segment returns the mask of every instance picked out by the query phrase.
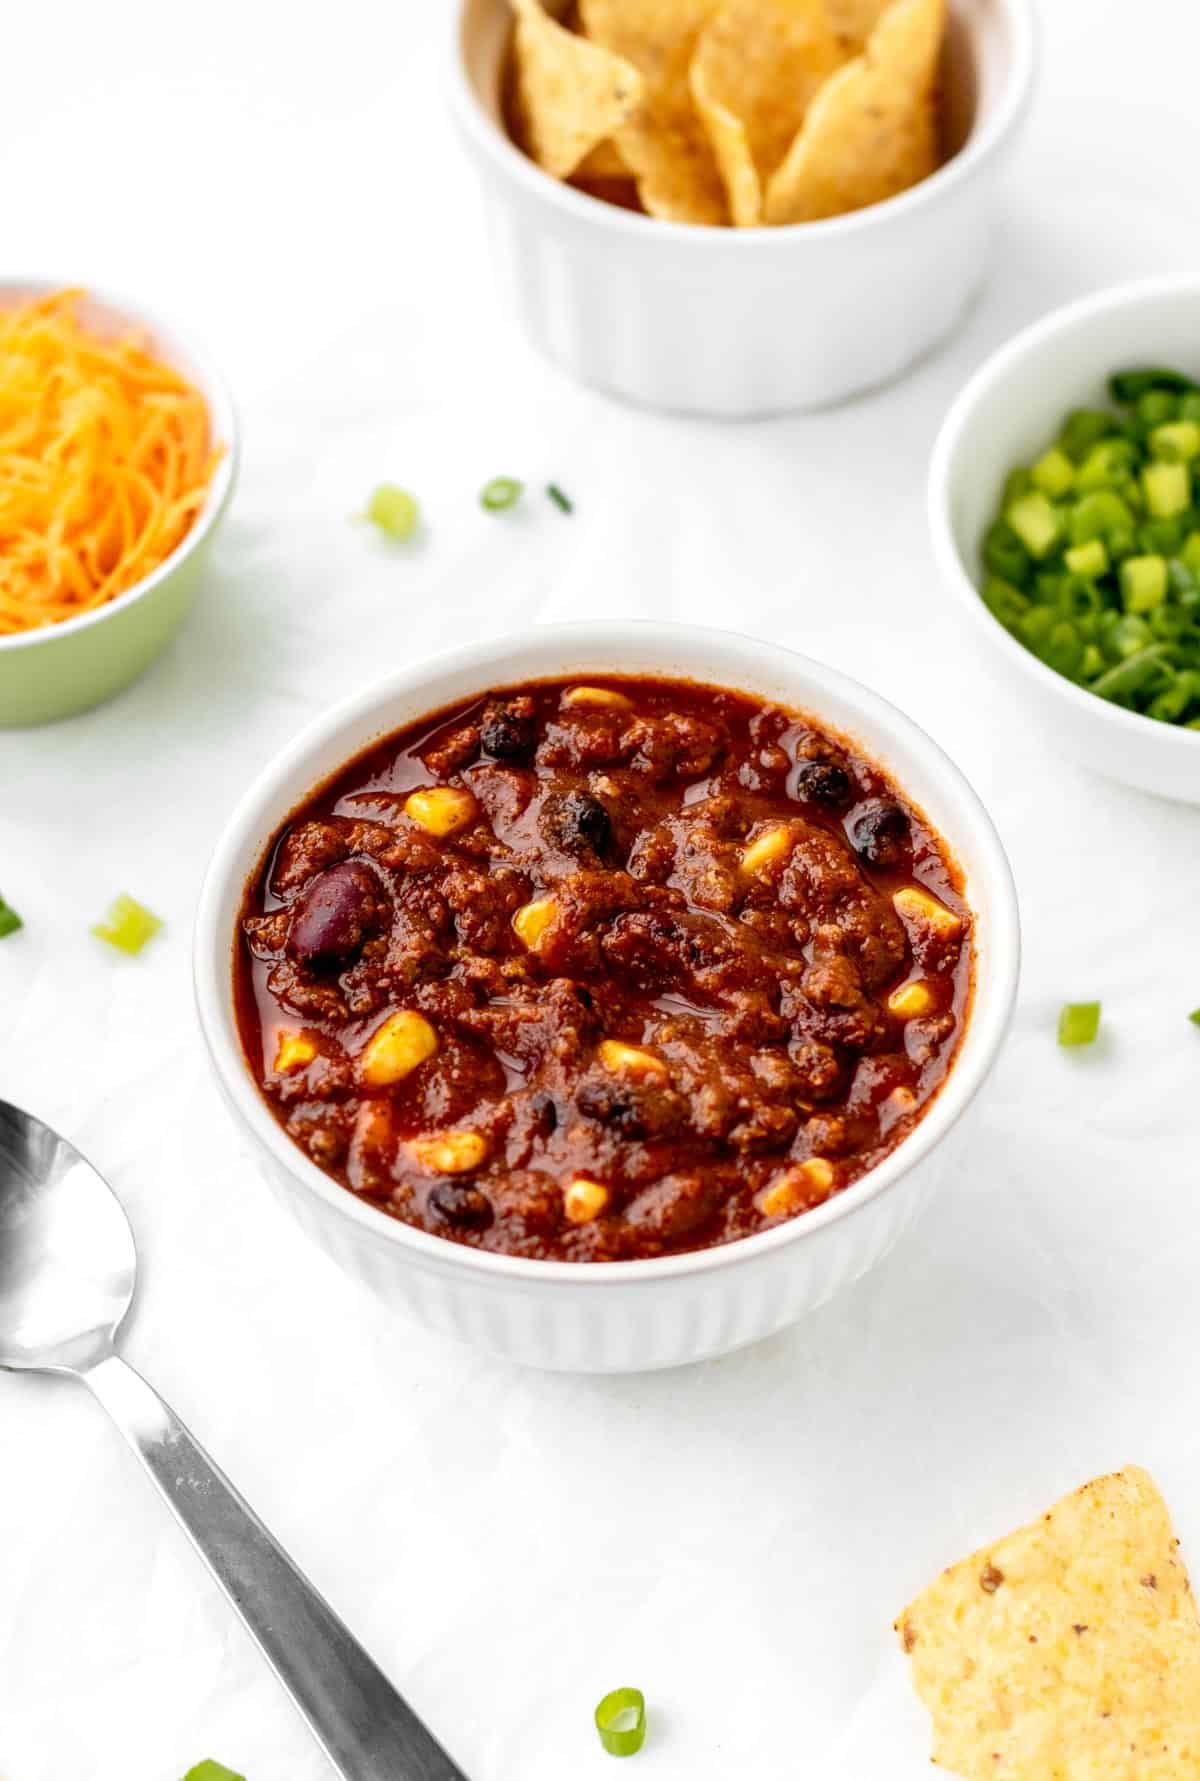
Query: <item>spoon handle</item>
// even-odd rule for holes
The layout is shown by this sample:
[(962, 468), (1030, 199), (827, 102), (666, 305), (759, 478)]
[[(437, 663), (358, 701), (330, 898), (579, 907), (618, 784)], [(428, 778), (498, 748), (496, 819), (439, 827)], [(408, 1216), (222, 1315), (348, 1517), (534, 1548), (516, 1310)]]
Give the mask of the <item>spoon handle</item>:
[(112, 1353), (81, 1376), (121, 1430), (245, 1624), (343, 1781), (467, 1781), (465, 1776), (170, 1409), (138, 1373)]

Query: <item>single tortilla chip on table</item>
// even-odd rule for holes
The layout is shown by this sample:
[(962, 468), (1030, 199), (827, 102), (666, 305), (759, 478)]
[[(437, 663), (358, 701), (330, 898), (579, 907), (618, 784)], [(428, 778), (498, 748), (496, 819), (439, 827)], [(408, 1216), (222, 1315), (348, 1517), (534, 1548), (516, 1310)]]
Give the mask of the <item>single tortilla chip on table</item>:
[(548, 173), (562, 180), (566, 178), (637, 109), (643, 96), (643, 77), (630, 63), (565, 28), (547, 13), (540, 0), (509, 0), (516, 16), (514, 112), (518, 131), (532, 158)]
[(788, 153), (814, 96), (832, 73), (846, 61), (848, 52), (833, 28), (825, 0), (722, 0), (700, 34), (690, 71), (691, 90), (725, 184), (734, 223), (746, 228), (763, 221), (763, 196), (767, 180)]
[(787, 156), (769, 181), (765, 209), (767, 223), (785, 224), (845, 214), (892, 197), (932, 174), (937, 166), (936, 82), (946, 19), (946, 0), (892, 0), (873, 31), (863, 53), (834, 73), (814, 99)]
[(1200, 1620), (1166, 1506), (1148, 1473), (1132, 1467), (1085, 1485), (1031, 1524), (947, 1570), (900, 1617), (895, 1627), (911, 1660), (914, 1685), (934, 1719), (933, 1761), (971, 1781), (1191, 1781), (1200, 1776)]
[(714, 7), (714, 0), (580, 0), (580, 18), (587, 39), (637, 67), (645, 83), (643, 100), (624, 124), (612, 132), (618, 151), (636, 178), (641, 201), (647, 213), (665, 220), (721, 225), (730, 221), (725, 190), (706, 132), (693, 103), (689, 73), (699, 36)]

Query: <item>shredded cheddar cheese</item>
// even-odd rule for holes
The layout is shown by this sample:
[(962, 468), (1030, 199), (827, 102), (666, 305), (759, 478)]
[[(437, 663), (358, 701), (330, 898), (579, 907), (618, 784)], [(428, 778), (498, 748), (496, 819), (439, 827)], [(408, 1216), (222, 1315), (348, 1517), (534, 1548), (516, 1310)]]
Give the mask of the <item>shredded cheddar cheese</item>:
[(0, 313), (0, 637), (62, 621), (101, 606), (145, 578), (178, 546), (202, 508), (220, 453), (210, 438), (209, 415), (203, 398), (181, 375), (152, 356), (135, 333), (102, 340), (77, 318), (81, 291), (65, 290)]

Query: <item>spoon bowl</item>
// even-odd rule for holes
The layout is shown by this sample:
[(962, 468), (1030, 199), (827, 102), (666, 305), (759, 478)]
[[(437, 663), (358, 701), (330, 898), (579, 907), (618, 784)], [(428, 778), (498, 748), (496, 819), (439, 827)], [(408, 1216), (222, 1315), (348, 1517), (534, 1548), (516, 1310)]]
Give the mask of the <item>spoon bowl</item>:
[(112, 1340), (131, 1303), (136, 1279), (136, 1255), (132, 1233), (123, 1210), (102, 1175), (66, 1140), (36, 1118), (0, 1100), (0, 1368), (65, 1372), (84, 1371), (111, 1350)]

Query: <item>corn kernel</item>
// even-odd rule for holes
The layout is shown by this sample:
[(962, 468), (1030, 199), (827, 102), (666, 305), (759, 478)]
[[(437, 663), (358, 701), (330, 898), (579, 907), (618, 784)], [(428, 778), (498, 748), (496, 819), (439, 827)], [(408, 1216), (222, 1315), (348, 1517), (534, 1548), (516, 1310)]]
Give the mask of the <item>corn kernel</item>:
[(443, 1132), (422, 1135), (411, 1140), (408, 1147), (419, 1164), (423, 1167), (437, 1173), (454, 1175), (470, 1172), (480, 1167), (487, 1157), (489, 1150), (488, 1140), (481, 1134), (470, 1130), (448, 1130)]
[(512, 925), (524, 945), (532, 950), (536, 948), (546, 931), (553, 921), (557, 911), (557, 904), (554, 898), (547, 896), (534, 900), (518, 909), (514, 915)]
[(962, 924), (959, 917), (942, 903), (927, 893), (912, 887), (907, 887), (895, 893), (892, 899), (896, 912), (906, 924), (925, 930), (939, 937), (949, 937), (959, 932)]
[(294, 1032), (282, 1031), (279, 1035), (274, 1067), (275, 1072), (282, 1074), (303, 1068), (317, 1056), (317, 1046), (303, 1035)]
[(632, 710), (632, 702), (626, 695), (611, 689), (597, 686), (579, 685), (569, 689), (564, 693), (561, 703), (565, 708), (602, 707), (617, 710)]
[(793, 830), (788, 824), (778, 823), (769, 826), (751, 840), (742, 853), (741, 868), (746, 873), (759, 873), (766, 867), (782, 860), (792, 849), (795, 839)]
[(427, 832), (438, 837), (448, 836), (469, 825), (476, 817), (478, 806), (471, 792), (449, 787), (435, 787), (415, 791), (409, 795), (404, 804), (405, 815)]
[(360, 1054), (359, 1068), (362, 1079), (371, 1086), (386, 1086), (401, 1080), (438, 1050), (438, 1037), (430, 1022), (418, 1013), (404, 1010), (391, 1014), (375, 1031)]
[(889, 1105), (900, 1115), (907, 1113), (916, 1105), (916, 1096), (911, 1089), (904, 1086), (897, 1086), (887, 1097)]
[(609, 1201), (609, 1192), (605, 1184), (580, 1176), (572, 1179), (564, 1189), (564, 1212), (570, 1223), (581, 1224), (592, 1221), (603, 1212)]
[(935, 1007), (935, 997), (929, 985), (920, 981), (911, 981), (899, 987), (889, 995), (887, 1003), (889, 1012), (895, 1017), (905, 1021), (921, 1017), (929, 1013)]
[(836, 1174), (833, 1164), (823, 1158), (812, 1158), (786, 1170), (772, 1182), (759, 1198), (759, 1208), (765, 1216), (773, 1218), (785, 1217), (813, 1204), (814, 1199), (827, 1196), (833, 1186)]
[(600, 1042), (598, 1049), (599, 1060), (605, 1068), (616, 1073), (623, 1072), (634, 1074), (665, 1074), (666, 1066), (661, 1058), (650, 1052), (619, 1041), (607, 1039)]

